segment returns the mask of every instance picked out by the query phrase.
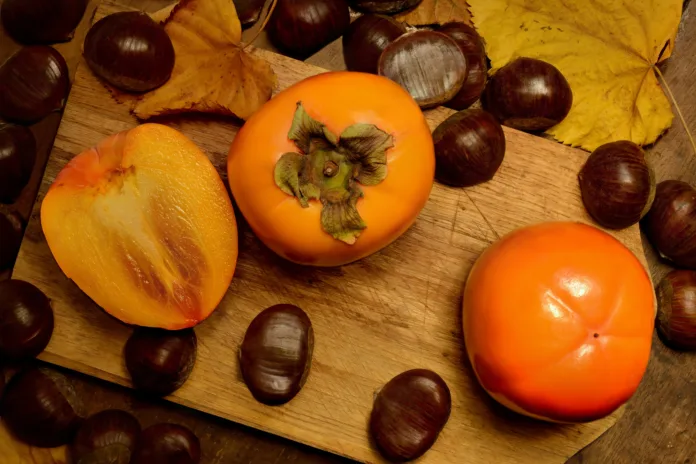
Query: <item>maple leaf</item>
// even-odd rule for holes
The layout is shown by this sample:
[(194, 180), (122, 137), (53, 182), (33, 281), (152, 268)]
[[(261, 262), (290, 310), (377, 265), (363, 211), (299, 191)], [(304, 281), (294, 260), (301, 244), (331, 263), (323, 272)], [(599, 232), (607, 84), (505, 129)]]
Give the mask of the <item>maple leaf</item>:
[(423, 0), (416, 8), (397, 15), (397, 19), (413, 26), (420, 26), (442, 24), (453, 21), (463, 22), (467, 24), (471, 24), (471, 20), (466, 1), (462, 0)]
[(573, 106), (566, 119), (546, 132), (565, 144), (592, 150), (605, 143), (620, 140), (630, 140), (641, 145), (653, 143), (671, 124), (673, 117), (670, 105), (658, 82), (654, 69), (655, 64), (670, 57), (681, 16), (682, 0), (605, 0), (597, 1), (577, 0), (469, 0), (474, 25), (486, 41), (486, 50), (492, 64), (491, 73), (518, 57), (537, 58), (555, 65), (570, 83), (573, 93)]
[(270, 99), (276, 80), (275, 74), (267, 62), (244, 51), (241, 47), (241, 27), (233, 2), (229, 0), (182, 0), (172, 11), (164, 23), (165, 29), (172, 41), (176, 56), (175, 64), (170, 80), (161, 87), (145, 95), (135, 106), (133, 111), (138, 118), (145, 119), (155, 116), (194, 111), (233, 115), (245, 120)]

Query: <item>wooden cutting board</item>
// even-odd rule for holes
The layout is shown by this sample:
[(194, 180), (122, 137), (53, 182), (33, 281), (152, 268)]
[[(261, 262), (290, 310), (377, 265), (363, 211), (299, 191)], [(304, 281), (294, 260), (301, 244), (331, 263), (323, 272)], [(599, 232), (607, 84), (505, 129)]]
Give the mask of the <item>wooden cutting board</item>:
[[(439, 373), (451, 388), (453, 405), (451, 418), (435, 445), (420, 463), (561, 463), (613, 425), (621, 411), (597, 422), (579, 425), (545, 424), (515, 415), (494, 403), (477, 384), (465, 354), (460, 325), (460, 299), (465, 278), (478, 255), (498, 237), (518, 227), (547, 220), (574, 220), (590, 222), (579, 197), (576, 175), (587, 153), (506, 128), (507, 152), (503, 165), (492, 182), (464, 190), (435, 185), (428, 203), (413, 227), (405, 235), (381, 252), (353, 264), (331, 270), (300, 267), (273, 255), (251, 232), (240, 215), (240, 254), (236, 274), (228, 293), (211, 317), (195, 329), (199, 340), (198, 361), (188, 382), (169, 399), (175, 402), (364, 462), (382, 462), (368, 441), (367, 423), (375, 391), (396, 374), (412, 368), (429, 368)], [(130, 385), (121, 352), (131, 329), (107, 315), (63, 275), (52, 257), (42, 233), (39, 218), (41, 200), (57, 173), (73, 156), (110, 135), (139, 124), (125, 105), (117, 104), (84, 64), (79, 67), (13, 276), (34, 283), (53, 300), (57, 329), (41, 359), (123, 385)], [(294, 303), (305, 309), (314, 324), (316, 341), (311, 376), (301, 393), (287, 405), (271, 408), (255, 401), (242, 382), (236, 354), (247, 325), (260, 310), (277, 303)], [(203, 149), (226, 181), (225, 157), (240, 124), (234, 120), (205, 116), (180, 116), (157, 120), (183, 132)], [(280, 90), (304, 78), (326, 70), (256, 48), (254, 53), (270, 61), (278, 77)], [(614, 234), (645, 262), (637, 226)], [(453, 112), (440, 108), (426, 113), (432, 129)], [(96, 19), (123, 8), (107, 2), (100, 7)]]

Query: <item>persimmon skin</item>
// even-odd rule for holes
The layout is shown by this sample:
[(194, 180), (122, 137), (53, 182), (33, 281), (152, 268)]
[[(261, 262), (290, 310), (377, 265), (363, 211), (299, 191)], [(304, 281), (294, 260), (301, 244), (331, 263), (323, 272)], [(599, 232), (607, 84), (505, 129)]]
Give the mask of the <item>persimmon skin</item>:
[(476, 262), (468, 277), (463, 297), (463, 328), (468, 355), (479, 382), (493, 398), (514, 411), (547, 421), (572, 423), (592, 421), (610, 414), (628, 400), (636, 390), (645, 372), (650, 354), (655, 313), (655, 297), (650, 278), (640, 261), (619, 241), (604, 231), (582, 223), (552, 222), (525, 227), (512, 232), (488, 248)]
[(46, 194), (41, 207), (41, 224), (48, 245), (57, 263), (66, 276), (108, 313), (127, 324), (173, 330), (191, 327), (206, 319), (218, 305), (228, 288), (235, 270), (238, 250), (236, 221), (229, 196), (216, 170), (204, 153), (190, 140), (174, 129), (158, 124), (145, 124), (109, 137), (74, 157), (60, 172)]
[[(433, 183), (435, 162), (432, 135), (422, 112), (409, 94), (397, 84), (381, 76), (355, 72), (328, 72), (304, 80), (277, 94), (246, 122), (233, 141), (228, 158), (228, 178), (235, 201), (256, 235), (270, 248), (282, 257), (300, 264), (319, 266), (339, 266), (368, 256), (393, 242), (411, 226), (428, 199)], [(387, 177), (375, 186), (361, 186), (365, 196), (357, 201), (357, 209), (367, 226), (353, 245), (349, 245), (332, 237), (322, 229), (320, 219), (322, 203), (312, 199), (308, 208), (303, 208), (297, 199), (284, 193), (274, 182), (274, 167), (283, 153), (300, 151), (287, 136), (299, 101), (311, 117), (326, 125), (337, 136), (346, 128), (357, 123), (373, 124), (394, 137), (394, 147), (387, 151)]]

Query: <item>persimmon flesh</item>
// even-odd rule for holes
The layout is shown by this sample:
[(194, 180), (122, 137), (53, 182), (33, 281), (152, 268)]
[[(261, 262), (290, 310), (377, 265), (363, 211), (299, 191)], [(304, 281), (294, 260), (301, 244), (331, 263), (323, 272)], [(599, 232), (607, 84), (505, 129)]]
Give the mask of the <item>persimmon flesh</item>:
[(124, 322), (140, 326), (179, 329), (193, 326), (207, 318), (219, 303), (231, 282), (237, 260), (237, 228), (229, 196), (216, 170), (202, 151), (190, 140), (174, 129), (158, 124), (146, 124), (112, 136), (73, 158), (58, 175), (45, 197), (41, 209), (41, 223), (49, 247), (62, 271), (104, 310)]
[(573, 423), (595, 420), (610, 414), (632, 396), (641, 381), (649, 359), (655, 313), (655, 300), (650, 278), (641, 263), (630, 250), (609, 234), (589, 225), (566, 222), (551, 222), (521, 228), (507, 235), (486, 250), (472, 268), (465, 287), (463, 303), (463, 328), (468, 355), (480, 383), (496, 400), (515, 411), (544, 420)]
[(235, 137), (228, 158), (228, 179), (237, 205), (256, 234), (269, 248), (287, 259), (302, 264), (321, 266), (338, 266), (364, 257), (390, 244), (411, 226), (428, 199), (433, 184), (435, 160), (431, 132), (419, 107), (410, 95), (396, 83), (380, 76), (353, 72), (328, 72), (304, 80), (279, 93), (250, 118)]

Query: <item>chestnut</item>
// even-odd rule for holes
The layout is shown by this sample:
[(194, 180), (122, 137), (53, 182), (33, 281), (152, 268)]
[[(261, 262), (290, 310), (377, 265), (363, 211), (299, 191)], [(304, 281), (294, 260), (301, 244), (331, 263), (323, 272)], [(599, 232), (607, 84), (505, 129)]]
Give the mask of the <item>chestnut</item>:
[(543, 131), (561, 122), (570, 111), (573, 100), (571, 88), (565, 77), (555, 66), (540, 60), (523, 57), (518, 58), (499, 69), (489, 81), (483, 94), (482, 101), (484, 108), (496, 116), (502, 124), (522, 131)]
[(15, 201), (30, 179), (36, 156), (36, 141), (32, 133), (27, 127), (7, 124), (0, 126), (0, 203), (11, 203)]
[(457, 110), (462, 110), (467, 108), (477, 101), (481, 95), (486, 85), (487, 79), (487, 69), (485, 49), (482, 38), (474, 28), (462, 22), (450, 22), (441, 26), (437, 30), (451, 37), (459, 46), (466, 58), (468, 69), (467, 77), (461, 89), (450, 101), (446, 102), (447, 107)]
[(442, 104), (451, 99), (459, 92), (467, 77), (467, 63), (463, 53), (455, 41), (444, 33), (427, 30), (420, 30), (402, 35), (385, 48), (378, 62), (378, 73), (396, 82), (409, 92), (421, 108), (429, 108)]
[(176, 331), (137, 327), (127, 341), (124, 351), (126, 367), (130, 374), (134, 387), (144, 392), (161, 396), (167, 396), (182, 386), (188, 378), (195, 364), (197, 347), (197, 340), (193, 329), (188, 329)]
[(0, 272), (11, 268), (14, 263), (22, 241), (23, 229), (21, 221), (16, 214), (7, 214), (0, 212), (0, 236), (2, 239), (0, 242)]
[(129, 464), (137, 440), (141, 432), (141, 428), (138, 420), (126, 411), (112, 409), (102, 411), (91, 416), (83, 422), (70, 446), (70, 458), (76, 464)]
[(423, 0), (350, 0), (351, 5), (358, 10), (373, 13), (379, 13), (392, 15), (415, 7), (420, 4)]
[(45, 44), (70, 40), (74, 36), (74, 31), (85, 13), (88, 0), (4, 0), (0, 9), (0, 15), (5, 29), (10, 36), (17, 41), (24, 44)]
[(401, 23), (387, 16), (366, 14), (352, 22), (343, 38), (343, 54), (347, 70), (377, 74), (377, 66), (381, 53), (395, 39), (406, 33), (406, 27)]
[(197, 464), (200, 460), (201, 450), (199, 440), (193, 432), (184, 426), (173, 424), (164, 423), (154, 425), (142, 431), (135, 448), (130, 464)]
[(288, 402), (298, 393), (305, 383), (310, 371), (314, 342), (313, 328), (310, 319), (304, 311), (296, 306), (288, 304), (279, 304), (266, 309), (256, 316), (246, 331), (240, 350), (240, 362), (243, 378), (252, 395), (260, 402), (270, 405), (276, 405)]
[(82, 421), (81, 414), (83, 407), (70, 381), (62, 375), (52, 370), (40, 368), (31, 368), (15, 374), (7, 384), (0, 403), (0, 415), (8, 429), (21, 441), (32, 446), (41, 447), (56, 447), (66, 444), (72, 440)]
[(54, 327), (54, 317), (50, 302), (43, 292), (30, 283), (19, 280), (7, 280), (0, 282), (0, 357), (11, 360), (25, 360), (35, 357), (44, 350), (51, 338)]
[(468, 109), (454, 114), (439, 125), (433, 133), (436, 158), (436, 168), (435, 177), (438, 182), (448, 185), (459, 187), (472, 186), (490, 180), (497, 171), (503, 160), (506, 148), (505, 134), (500, 124), (490, 113), (480, 109)]
[(673, 348), (683, 350), (696, 350), (696, 271), (686, 270), (674, 270), (666, 275), (659, 284), (657, 290), (658, 307), (657, 324), (658, 333), (665, 344)]
[(241, 24), (244, 29), (249, 28), (259, 20), (261, 13), (265, 4), (265, 0), (234, 0), (236, 11)]
[(597, 148), (588, 158), (578, 176), (582, 199), (587, 211), (601, 226), (614, 229), (622, 229), (637, 223), (650, 210), (655, 194), (655, 174), (646, 160), (645, 154), (641, 147), (630, 141), (618, 141), (605, 144)]
[(67, 65), (61, 54), (53, 48), (46, 46), (33, 46), (23, 48), (10, 57), (0, 68), (0, 117), (10, 121), (22, 123), (32, 123), (63, 107), (69, 91), (69, 73)]
[(344, 34), (350, 25), (350, 12), (346, 0), (278, 0), (267, 27), (267, 32), (272, 43), (283, 53), (298, 59), (305, 59)]
[(434, 372), (426, 369), (415, 369), (401, 373), (389, 381), (376, 396), (369, 423), (371, 435), (381, 454), (390, 461), (401, 462), (413, 460), (421, 456), (433, 445), (449, 418), (451, 410), (451, 395), (448, 387), (442, 378)]
[(172, 43), (163, 26), (154, 21), (149, 15), (141, 12), (130, 11), (112, 14), (101, 19), (90, 28), (84, 43), (84, 56), (88, 65), (97, 76), (115, 87), (128, 92), (147, 92), (159, 87), (169, 80), (175, 63), (175, 53)]
[(662, 256), (669, 259), (678, 266), (696, 270), (696, 190), (687, 183), (674, 180), (666, 180), (657, 185), (654, 201), (648, 213), (643, 220), (645, 232), (649, 240)]

